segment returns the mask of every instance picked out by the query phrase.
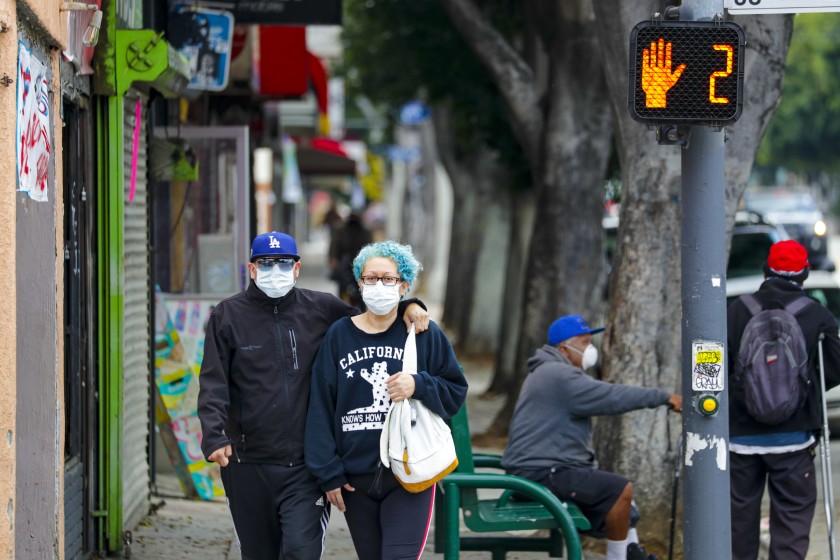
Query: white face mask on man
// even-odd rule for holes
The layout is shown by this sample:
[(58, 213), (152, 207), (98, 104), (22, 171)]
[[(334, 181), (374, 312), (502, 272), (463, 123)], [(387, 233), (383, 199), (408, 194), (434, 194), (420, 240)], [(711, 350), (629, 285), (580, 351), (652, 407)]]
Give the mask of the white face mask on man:
[(366, 306), (373, 314), (381, 316), (387, 315), (390, 312), (398, 305), (401, 297), (399, 283), (393, 286), (386, 286), (380, 282), (373, 285), (362, 285), (362, 299)]
[(273, 266), (267, 270), (257, 268), (255, 282), (258, 288), (271, 298), (280, 298), (286, 296), (295, 284), (294, 267), (287, 270), (281, 270), (280, 266)]
[(599, 355), (596, 347), (590, 343), (582, 352), (576, 348), (568, 345), (564, 345), (565, 348), (572, 350), (582, 356), (582, 363), (581, 368), (585, 370), (597, 364)]

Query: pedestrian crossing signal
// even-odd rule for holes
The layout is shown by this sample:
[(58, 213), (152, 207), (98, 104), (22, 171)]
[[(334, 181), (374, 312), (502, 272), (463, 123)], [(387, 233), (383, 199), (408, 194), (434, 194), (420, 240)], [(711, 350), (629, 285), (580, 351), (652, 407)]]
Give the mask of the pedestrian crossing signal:
[(635, 120), (651, 124), (690, 124), (720, 126), (736, 122), (742, 110), (744, 35), (740, 27), (730, 22), (668, 21), (645, 21), (635, 26), (630, 35), (630, 77), (628, 102), (630, 115)]

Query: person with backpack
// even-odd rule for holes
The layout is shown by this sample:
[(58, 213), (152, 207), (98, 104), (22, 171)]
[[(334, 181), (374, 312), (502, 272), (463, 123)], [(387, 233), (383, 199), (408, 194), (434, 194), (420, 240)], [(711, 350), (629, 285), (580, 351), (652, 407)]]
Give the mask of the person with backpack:
[(762, 494), (767, 485), (770, 498), (770, 560), (790, 560), (805, 559), (809, 546), (809, 537), (817, 496), (814, 461), (815, 435), (822, 426), (818, 352), (819, 335), (825, 334), (823, 345), (826, 389), (840, 384), (840, 339), (837, 321), (830, 312), (803, 292), (803, 283), (810, 273), (806, 247), (791, 239), (772, 244), (764, 269), (766, 279), (755, 293), (742, 296), (730, 304), (727, 312), (729, 401), (731, 521), (732, 522), (732, 560), (754, 560), (758, 557)]

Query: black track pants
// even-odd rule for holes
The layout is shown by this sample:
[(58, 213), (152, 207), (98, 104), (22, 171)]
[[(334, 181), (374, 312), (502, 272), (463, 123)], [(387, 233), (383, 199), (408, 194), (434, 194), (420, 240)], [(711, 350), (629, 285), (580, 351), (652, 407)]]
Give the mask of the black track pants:
[(371, 488), (375, 475), (348, 475), (349, 484), (355, 488), (355, 492), (341, 491), (346, 507), (345, 516), (359, 560), (415, 560), (420, 558), (428, 536), (434, 502), (434, 486), (420, 493), (410, 493), (401, 486), (389, 469), (382, 472), (380, 492), (374, 492)]
[(319, 560), (323, 550), (325, 532), (329, 519), (329, 504), (316, 482), (304, 465), (289, 467), (279, 465), (239, 463), (233, 461), (221, 470), (221, 475), (238, 539), (240, 543), (243, 560)]
[(808, 449), (784, 454), (746, 455), (730, 453), (731, 466), (730, 473), (732, 539), (732, 560), (753, 560), (757, 558), (759, 549), (761, 502), (766, 483), (770, 498), (770, 543), (769, 560), (801, 560), (806, 557), (809, 546), (810, 530), (817, 498), (816, 479), (813, 457)]

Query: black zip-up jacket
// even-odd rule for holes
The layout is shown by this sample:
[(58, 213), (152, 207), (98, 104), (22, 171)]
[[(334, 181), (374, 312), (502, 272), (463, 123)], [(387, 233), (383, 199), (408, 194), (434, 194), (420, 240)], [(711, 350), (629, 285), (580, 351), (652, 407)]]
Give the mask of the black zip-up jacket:
[[(829, 311), (818, 303), (809, 305), (796, 316), (804, 335), (808, 351), (810, 372), (810, 385), (807, 399), (801, 408), (788, 420), (778, 425), (769, 425), (758, 422), (748, 412), (745, 405), (743, 382), (735, 372), (734, 366), (739, 352), (742, 334), (752, 316), (740, 298), (730, 304), (727, 311), (729, 400), (729, 414), (730, 436), (753, 435), (819, 430), (822, 424), (818, 353), (818, 339), (820, 333), (825, 333), (825, 339), (823, 344), (826, 390), (840, 384), (840, 340), (837, 321)], [(803, 295), (802, 287), (785, 279), (771, 277), (765, 280), (754, 295), (763, 309), (782, 308), (795, 299)]]
[(358, 314), (358, 310), (332, 295), (294, 287), (284, 298), (270, 299), (252, 281), (246, 290), (219, 303), (211, 312), (206, 331), (204, 353), (199, 380), (198, 412), (202, 430), (202, 451), (206, 457), (229, 443), (234, 447), (233, 461), (293, 465), (303, 464), (303, 439), (310, 386), (312, 363), (326, 331), (337, 319)]

